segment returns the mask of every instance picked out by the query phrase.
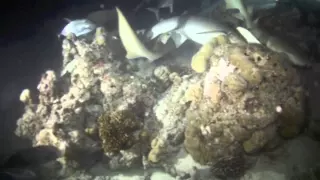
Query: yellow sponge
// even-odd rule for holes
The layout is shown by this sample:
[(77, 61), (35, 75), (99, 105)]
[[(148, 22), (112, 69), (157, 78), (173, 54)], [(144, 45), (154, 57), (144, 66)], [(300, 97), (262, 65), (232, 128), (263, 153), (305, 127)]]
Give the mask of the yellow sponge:
[(212, 55), (213, 51), (216, 46), (229, 43), (229, 42), (228, 38), (224, 35), (221, 35), (214, 38), (208, 43), (203, 45), (199, 50), (192, 58), (191, 65), (192, 69), (198, 73), (203, 73), (207, 68), (209, 60)]
[(191, 65), (192, 69), (198, 73), (202, 73), (206, 70), (208, 65), (208, 61), (212, 54), (213, 50), (213, 45), (212, 47), (211, 43), (206, 43), (208, 44), (203, 45), (200, 49), (192, 58)]

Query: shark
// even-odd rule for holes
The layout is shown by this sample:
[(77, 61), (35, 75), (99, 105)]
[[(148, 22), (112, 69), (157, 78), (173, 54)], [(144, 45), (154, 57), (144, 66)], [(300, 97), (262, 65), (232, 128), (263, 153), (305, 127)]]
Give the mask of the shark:
[(243, 0), (225, 0), (226, 8), (228, 10), (236, 9), (239, 10), (238, 16), (236, 16), (240, 19), (244, 20), (245, 24), (246, 24), (246, 28), (251, 28), (252, 26), (252, 22), (251, 17), (248, 12), (246, 6), (244, 4)]
[(226, 11), (234, 17), (241, 20), (245, 22), (246, 28), (250, 28), (252, 24), (252, 12), (254, 11), (258, 11), (262, 9), (269, 9), (275, 7), (280, 2), (277, 0), (262, 0), (264, 1), (258, 0), (206, 0), (203, 5), (198, 15), (203, 16), (211, 16), (212, 12), (224, 6)]
[(216, 37), (222, 35), (232, 34), (238, 37), (238, 39), (245, 41), (249, 43), (258, 43), (257, 39), (250, 34), (242, 34), (243, 31), (239, 31), (236, 27), (235, 29), (223, 22), (215, 19), (209, 19), (198, 16), (193, 16), (184, 15), (180, 16), (174, 17), (161, 21), (150, 29), (146, 34), (147, 38), (152, 40), (159, 37), (160, 41), (165, 44), (167, 39), (171, 38), (174, 42), (177, 49), (187, 40), (191, 40), (197, 43), (202, 45), (208, 43), (211, 39)]
[(140, 8), (144, 6), (144, 4), (149, 4), (153, 2), (155, 7), (147, 7), (146, 9), (154, 13), (156, 17), (157, 20), (160, 21), (160, 9), (165, 8), (169, 8), (170, 13), (172, 14), (174, 10), (174, 0), (142, 0), (142, 2), (136, 7), (134, 11), (138, 11)]
[(236, 18), (241, 20), (244, 21), (246, 29), (250, 29), (252, 26), (252, 13), (248, 12), (250, 11), (257, 11), (261, 9), (274, 8), (278, 2), (276, 1), (278, 0), (262, 0), (264, 1), (258, 0), (217, 0), (203, 9), (199, 14), (204, 15), (209, 14), (216, 9), (219, 5), (219, 4), (224, 3), (225, 7), (225, 10), (231, 14)]
[(263, 1), (257, 0), (224, 0), (226, 5), (226, 9), (229, 10), (237, 9), (241, 18), (245, 21), (246, 28), (242, 27), (236, 27), (237, 31), (244, 37), (245, 37), (248, 43), (262, 44), (274, 51), (287, 56), (289, 60), (293, 65), (301, 67), (311, 67), (310, 56), (294, 44), (291, 44), (288, 40), (284, 39), (281, 35), (273, 34), (270, 33), (265, 30), (260, 28), (258, 24), (260, 18), (258, 17), (253, 21), (252, 11), (262, 9), (269, 9), (274, 7), (280, 2), (277, 0), (267, 0)]
[[(259, 23), (261, 17), (253, 17), (253, 13), (252, 9), (258, 10), (261, 9), (267, 9), (274, 8), (279, 2), (276, 0), (268, 0), (264, 1), (254, 0), (245, 0), (236, 2), (235, 0), (225, 0), (229, 8), (242, 9), (244, 6), (243, 2), (247, 3), (247, 7), (252, 10), (246, 11), (248, 9), (243, 9), (245, 12), (244, 13), (250, 23), (248, 29), (241, 27), (237, 27), (237, 29), (241, 34), (250, 39), (250, 41), (257, 44), (261, 44), (267, 47), (275, 52), (279, 53), (287, 57), (290, 62), (295, 66), (302, 67), (310, 67), (312, 64), (310, 60), (310, 56), (295, 44), (290, 43), (289, 39), (286, 39), (280, 34), (271, 33), (264, 29), (260, 28)], [(242, 14), (241, 11), (240, 9), (240, 14)]]
[[(208, 42), (213, 38), (222, 35), (230, 34), (231, 33), (239, 37), (238, 39), (251, 43), (255, 43), (258, 41), (256, 39), (248, 38), (244, 37), (235, 29), (229, 26), (221, 21), (217, 20), (212, 20), (198, 16), (192, 16), (185, 14), (186, 15), (177, 16), (163, 20), (155, 25), (146, 33), (144, 38), (149, 42), (153, 40), (158, 37), (166, 40), (161, 43), (166, 44), (170, 39), (175, 43), (175, 48), (179, 48), (182, 44), (188, 40), (195, 42), (202, 45)], [(146, 47), (137, 34), (132, 28), (128, 21), (120, 9), (116, 6), (116, 10), (118, 18), (118, 30), (120, 39), (127, 53), (126, 56), (127, 59), (146, 58), (150, 63), (160, 58), (170, 51), (168, 50), (158, 52), (152, 51)]]
[(147, 59), (151, 62), (162, 57), (164, 53), (159, 53), (153, 52), (147, 48), (139, 38), (137, 34), (132, 28), (124, 15), (121, 10), (117, 7), (116, 6), (116, 10), (118, 17), (118, 26), (119, 36), (122, 43), (127, 53), (126, 56), (127, 59), (134, 59), (143, 57)]
[[(202, 17), (185, 15), (173, 17), (162, 21), (153, 26), (146, 34), (147, 40), (152, 40), (158, 37), (158, 38), (166, 40), (171, 39), (174, 41), (176, 48), (180, 47), (186, 40), (191, 40), (199, 44), (204, 44), (213, 38), (222, 35), (233, 33), (237, 35), (242, 39), (248, 43), (262, 44), (276, 52), (285, 54), (294, 65), (306, 67), (306, 66), (310, 66), (310, 63), (308, 55), (295, 46), (279, 36), (271, 34), (264, 30), (259, 28), (256, 21), (252, 21), (249, 12), (245, 12), (248, 20), (250, 21), (250, 29), (246, 29), (245, 27), (237, 27), (233, 28), (220, 21), (215, 19), (211, 20)], [(166, 53), (160, 53), (151, 51), (143, 44), (122, 13), (117, 7), (119, 35), (123, 45), (127, 53), (126, 57), (129, 59), (133, 59), (143, 57), (147, 58), (151, 62), (158, 59)], [(225, 0), (230, 3), (228, 8), (233, 9), (240, 9), (241, 14), (241, 8), (244, 7), (242, 1)], [(244, 8), (242, 12), (247, 10)]]
[(248, 34), (249, 33), (250, 33), (254, 36), (263, 44), (267, 47), (275, 52), (282, 54), (288, 57), (288, 59), (293, 65), (301, 67), (310, 67), (312, 64), (310, 60), (311, 57), (305, 52), (295, 44), (290, 43), (287, 39), (284, 39), (282, 35), (274, 34), (275, 33), (272, 34), (260, 28), (257, 24), (253, 24), (253, 26)]
[[(275, 52), (279, 53), (287, 57), (287, 58), (294, 66), (301, 67), (311, 67), (312, 65), (312, 59), (313, 57), (303, 50), (296, 44), (290, 42), (290, 40), (285, 38), (282, 34), (272, 33), (260, 27), (259, 23), (262, 17), (255, 17), (254, 19), (251, 13), (253, 12), (248, 12), (249, 14), (247, 15), (251, 16), (252, 21), (250, 30), (244, 28), (242, 29), (238, 27), (238, 31), (242, 31), (242, 34), (247, 34), (247, 35), (252, 37), (253, 38), (255, 37), (258, 43), (262, 44)], [(267, 4), (269, 4), (266, 2), (261, 2), (255, 5), (265, 6), (262, 8), (269, 8)], [(275, 1), (279, 3), (278, 1), (274, 0), (268, 0), (270, 4)], [(246, 0), (249, 1), (258, 1), (256, 0)], [(275, 7), (276, 5), (272, 6)]]
[[(242, 33), (244, 28), (233, 28), (222, 21), (215, 19), (209, 19), (202, 17), (198, 16), (186, 15), (177, 16), (163, 20), (159, 22), (148, 30), (144, 37), (148, 41), (152, 41), (158, 37), (165, 41), (161, 41), (164, 45), (170, 38), (174, 43), (176, 48), (179, 48), (185, 41), (190, 40), (198, 44), (202, 45), (208, 42), (213, 38), (222, 35), (232, 34), (238, 36), (238, 39), (245, 41), (249, 43), (260, 43), (252, 34), (248, 33)], [(118, 26), (119, 36), (122, 43), (127, 53), (126, 56), (127, 59), (146, 58), (150, 63), (164, 56), (167, 52), (156, 52), (152, 51), (146, 47), (137, 34), (132, 28), (124, 15), (120, 9), (116, 6), (116, 10), (118, 18)]]
[(160, 35), (168, 33), (174, 42), (177, 48), (181, 46), (185, 41), (189, 39), (199, 44), (204, 44), (208, 42), (213, 38), (223, 34), (226, 34), (230, 29), (224, 24), (217, 21), (210, 21), (204, 18), (195, 16), (177, 16), (162, 21), (155, 25), (150, 30), (147, 34), (147, 38), (154, 39)]
[[(232, 33), (236, 35), (240, 35), (240, 39), (244, 40), (248, 43), (260, 43), (258, 39), (247, 30), (252, 28), (253, 25), (252, 16), (245, 5), (250, 6), (250, 10), (255, 9), (258, 7), (262, 8), (271, 7), (275, 6), (276, 0), (265, 0), (269, 2), (257, 2), (257, 0), (220, 0), (214, 2), (212, 7), (215, 7), (218, 2), (224, 1), (227, 10), (232, 12), (235, 10), (239, 15), (238, 17), (245, 21), (245, 27), (230, 27), (224, 22), (220, 20), (216, 19), (208, 19), (201, 17), (201, 13), (197, 16), (191, 16), (185, 15), (178, 16), (163, 20), (157, 24), (152, 27), (147, 34), (147, 38), (152, 39), (159, 37), (159, 39), (162, 43), (166, 43), (167, 40), (171, 38), (175, 43), (177, 47), (181, 46), (188, 39), (200, 44), (203, 44), (209, 41), (208, 40), (223, 34), (227, 34)], [(234, 31), (235, 28), (238, 31)]]

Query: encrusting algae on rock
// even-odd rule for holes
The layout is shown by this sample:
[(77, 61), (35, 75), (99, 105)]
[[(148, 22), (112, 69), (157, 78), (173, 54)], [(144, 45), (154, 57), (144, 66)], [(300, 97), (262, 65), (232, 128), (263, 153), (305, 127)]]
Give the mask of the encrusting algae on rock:
[(196, 83), (198, 84), (191, 84), (188, 88), (185, 93), (185, 97), (186, 101), (189, 101), (196, 102), (201, 100), (203, 95), (203, 89), (200, 83)]

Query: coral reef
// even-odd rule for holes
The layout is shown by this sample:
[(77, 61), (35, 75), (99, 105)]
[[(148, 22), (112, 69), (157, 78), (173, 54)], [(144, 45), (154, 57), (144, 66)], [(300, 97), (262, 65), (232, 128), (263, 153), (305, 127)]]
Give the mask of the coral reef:
[[(25, 90), (21, 95), (20, 99), (29, 107), (18, 121), (17, 125), (16, 134), (19, 136), (31, 139), (34, 146), (47, 145), (53, 146), (60, 150), (62, 157), (56, 161), (44, 165), (43, 173), (49, 168), (53, 168), (55, 174), (49, 173), (56, 177), (66, 177), (77, 168), (82, 167), (89, 168), (98, 161), (102, 161), (101, 157), (104, 156), (108, 159), (106, 163), (111, 169), (118, 169), (124, 167), (132, 167), (137, 164), (141, 164), (142, 156), (141, 149), (145, 149), (143, 145), (138, 143), (141, 138), (141, 142), (149, 144), (151, 142), (144, 139), (139, 136), (140, 132), (133, 132), (133, 130), (143, 129), (145, 116), (149, 115), (153, 105), (155, 93), (149, 90), (147, 81), (133, 76), (116, 67), (126, 67), (126, 61), (112, 61), (107, 50), (107, 44), (102, 42), (106, 35), (103, 29), (97, 28), (96, 39), (89, 43), (86, 40), (73, 38), (65, 39), (63, 43), (63, 51), (69, 56), (65, 56), (64, 65), (61, 73), (62, 77), (58, 77), (54, 71), (50, 70), (43, 75), (38, 86), (39, 102), (31, 103), (30, 90)], [(55, 178), (46, 176), (42, 178), (50, 179)]]
[(47, 70), (42, 76), (37, 88), (39, 92), (39, 98), (40, 104), (47, 105), (48, 105), (54, 102), (53, 101), (56, 95), (55, 92), (56, 89), (55, 85), (57, 78), (55, 72), (51, 70)]
[[(110, 49), (109, 33), (99, 26), (92, 40), (69, 37), (62, 42), (63, 52), (63, 66), (60, 77), (50, 69), (42, 76), (38, 88), (39, 103), (32, 99), (30, 90), (24, 90), (19, 99), (26, 105), (25, 112), (18, 121), (16, 132), (18, 136), (32, 139), (33, 146), (48, 145), (56, 147), (61, 153), (62, 157), (38, 167), (37, 171), (43, 179), (100, 179), (139, 178), (143, 179), (164, 177), (168, 179), (206, 179), (247, 177), (245, 173), (256, 161), (255, 156), (270, 152), (288, 140), (300, 134), (306, 122), (304, 118), (304, 93), (297, 70), (287, 64), (280, 55), (260, 45), (231, 44), (225, 36), (219, 36), (204, 46), (191, 58), (191, 68), (195, 71), (184, 75), (165, 65), (157, 66), (150, 77), (141, 77), (132, 72), (132, 62), (126, 61), (122, 54), (113, 54)], [(134, 170), (134, 175), (129, 174)]]

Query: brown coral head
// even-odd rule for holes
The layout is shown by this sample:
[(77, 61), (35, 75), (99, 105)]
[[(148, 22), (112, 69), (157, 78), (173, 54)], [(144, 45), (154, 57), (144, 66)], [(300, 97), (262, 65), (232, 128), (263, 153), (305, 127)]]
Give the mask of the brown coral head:
[(129, 109), (123, 110), (118, 110), (111, 112), (106, 112), (100, 116), (98, 120), (99, 126), (99, 136), (102, 142), (102, 146), (105, 152), (111, 152), (116, 153), (120, 151), (120, 150), (124, 150), (129, 148), (134, 144), (135, 140), (133, 133), (140, 128), (140, 124), (137, 117), (133, 111)]
[(243, 155), (235, 155), (233, 156), (228, 156), (219, 158), (216, 162), (216, 163), (213, 164), (211, 169), (213, 174), (214, 175), (220, 178), (237, 178), (243, 176), (247, 168), (246, 161)]

